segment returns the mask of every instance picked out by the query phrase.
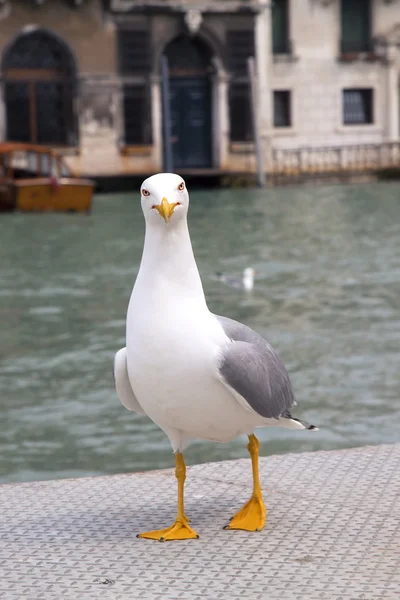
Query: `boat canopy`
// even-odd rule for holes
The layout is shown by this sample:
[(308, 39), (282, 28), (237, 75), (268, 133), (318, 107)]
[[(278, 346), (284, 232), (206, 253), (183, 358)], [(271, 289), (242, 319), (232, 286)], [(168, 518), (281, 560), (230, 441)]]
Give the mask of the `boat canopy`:
[(17, 142), (4, 142), (0, 144), (0, 178), (15, 179), (38, 177), (71, 177), (71, 172), (60, 154), (55, 150), (49, 147), (32, 144)]

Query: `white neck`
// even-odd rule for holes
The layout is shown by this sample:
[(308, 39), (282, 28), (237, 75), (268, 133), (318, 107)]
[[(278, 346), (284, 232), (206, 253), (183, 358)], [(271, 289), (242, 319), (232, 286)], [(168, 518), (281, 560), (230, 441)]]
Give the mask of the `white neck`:
[(181, 219), (178, 223), (174, 223), (171, 228), (162, 226), (146, 226), (145, 238), (142, 259), (135, 287), (145, 284), (147, 291), (151, 289), (163, 294), (167, 293), (182, 298), (182, 293), (186, 299), (190, 298), (206, 305), (203, 288), (193, 252), (186, 219)]

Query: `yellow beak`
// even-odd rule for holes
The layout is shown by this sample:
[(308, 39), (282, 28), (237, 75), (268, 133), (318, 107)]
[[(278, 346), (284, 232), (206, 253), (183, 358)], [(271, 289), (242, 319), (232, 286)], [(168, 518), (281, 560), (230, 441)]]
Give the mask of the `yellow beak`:
[(168, 223), (174, 211), (174, 210), (178, 203), (174, 203), (170, 204), (167, 199), (163, 197), (161, 204), (155, 206), (159, 213), (164, 219), (166, 223)]

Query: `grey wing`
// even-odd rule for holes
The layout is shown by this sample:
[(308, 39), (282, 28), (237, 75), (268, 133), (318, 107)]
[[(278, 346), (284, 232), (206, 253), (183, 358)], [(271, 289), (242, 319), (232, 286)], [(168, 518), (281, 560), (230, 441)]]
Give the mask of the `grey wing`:
[(114, 364), (113, 371), (116, 390), (121, 403), (129, 410), (142, 414), (146, 414), (145, 413), (134, 394), (129, 379), (127, 367), (126, 348), (123, 348), (117, 352), (114, 359)]
[(291, 418), (289, 408), (296, 404), (289, 376), (285, 367), (278, 354), (267, 341), (247, 326), (225, 317), (216, 316), (225, 333), (233, 342), (224, 349), (220, 358), (219, 371), (222, 380), (245, 400), (251, 409), (263, 417), (279, 419), (281, 417)]

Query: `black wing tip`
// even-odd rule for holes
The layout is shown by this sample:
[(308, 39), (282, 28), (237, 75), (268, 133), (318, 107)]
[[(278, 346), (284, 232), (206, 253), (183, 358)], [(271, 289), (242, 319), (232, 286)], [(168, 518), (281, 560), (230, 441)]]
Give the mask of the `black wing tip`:
[(299, 419), (296, 419), (292, 417), (292, 420), (294, 420), (300, 423), (306, 430), (313, 431), (318, 431), (319, 429), (317, 426), (313, 425)]
[(309, 425), (305, 428), (308, 430), (318, 431), (320, 429), (316, 426), (312, 425)]
[(310, 424), (300, 419), (295, 418), (288, 412), (290, 411), (286, 411), (286, 413), (283, 417), (288, 418), (301, 424), (306, 430), (313, 431), (318, 431), (319, 429), (317, 426)]

